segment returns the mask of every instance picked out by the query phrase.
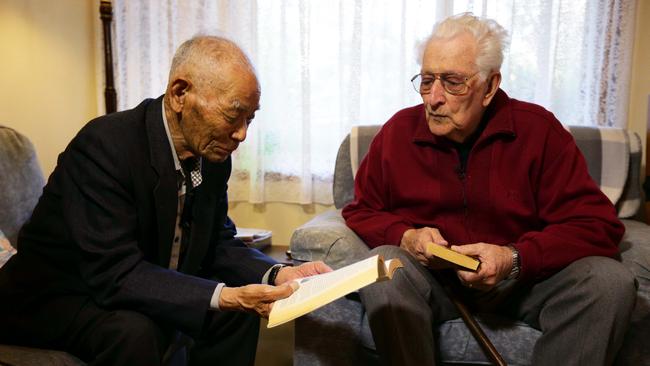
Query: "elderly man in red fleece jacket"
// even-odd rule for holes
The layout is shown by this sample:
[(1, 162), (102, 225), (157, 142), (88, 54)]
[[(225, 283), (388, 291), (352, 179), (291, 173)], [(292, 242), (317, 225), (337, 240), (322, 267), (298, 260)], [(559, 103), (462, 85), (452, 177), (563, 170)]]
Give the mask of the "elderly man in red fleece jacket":
[[(355, 200), (342, 211), (347, 223), (372, 249), (371, 253), (400, 258), (406, 267), (391, 281), (372, 285), (361, 291), (378, 353), (386, 365), (435, 365), (434, 325), (459, 316), (438, 281), (444, 277), (459, 282), (462, 294), (477, 310), (497, 312), (525, 322), (543, 332), (532, 355), (534, 365), (611, 365), (621, 344), (634, 303), (634, 278), (614, 257), (625, 229), (616, 216), (615, 208), (590, 177), (584, 159), (571, 136), (550, 112), (539, 106), (509, 98), (499, 87), (506, 31), (494, 21), (463, 13), (440, 22), (423, 46), (421, 70), (412, 80), (424, 103), (398, 112), (385, 124), (372, 143), (356, 175)], [(426, 254), (425, 245), (432, 242), (481, 260), (477, 273), (453, 268)]]

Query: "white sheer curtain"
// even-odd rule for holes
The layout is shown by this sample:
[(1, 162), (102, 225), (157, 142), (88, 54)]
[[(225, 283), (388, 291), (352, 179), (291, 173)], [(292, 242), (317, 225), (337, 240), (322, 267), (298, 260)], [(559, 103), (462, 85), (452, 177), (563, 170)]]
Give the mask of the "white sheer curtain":
[(503, 66), (503, 89), (513, 97), (542, 104), (553, 112), (566, 124), (625, 126), (633, 39), (635, 1), (613, 0), (506, 0), (492, 1), (342, 0), (334, 1), (302, 0), (217, 1), (199, 0), (114, 0), (116, 73), (119, 109), (134, 107), (145, 97), (156, 97), (163, 92), (173, 51), (184, 40), (197, 33), (212, 33), (224, 35), (234, 40), (248, 53), (256, 67), (262, 87), (261, 108), (249, 132), (248, 139), (234, 155), (234, 168), (229, 191), (231, 200), (258, 203), (272, 201), (331, 204), (331, 178), (337, 147), (352, 125), (382, 124), (399, 109), (421, 102), (408, 80), (420, 69), (416, 59), (416, 43), (427, 35), (436, 21), (452, 14), (468, 11), (495, 19), (511, 32), (511, 45)]

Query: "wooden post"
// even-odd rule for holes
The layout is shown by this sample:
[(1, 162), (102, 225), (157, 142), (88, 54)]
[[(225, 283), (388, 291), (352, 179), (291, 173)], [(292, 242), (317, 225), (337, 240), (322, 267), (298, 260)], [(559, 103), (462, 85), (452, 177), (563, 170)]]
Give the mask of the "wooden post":
[[(648, 95), (647, 102), (647, 113), (646, 117), (647, 121), (646, 128), (646, 136), (645, 173), (645, 177), (643, 186), (645, 195), (645, 200), (644, 204), (645, 210), (645, 220), (647, 224), (650, 224), (650, 95)], [(643, 173), (640, 174), (643, 175)]]
[(112, 113), (117, 111), (116, 92), (114, 85), (113, 68), (111, 27), (112, 19), (112, 5), (110, 0), (101, 0), (100, 5), (100, 16), (103, 26), (104, 55), (106, 82), (105, 91), (104, 90), (106, 111), (107, 114)]
[(645, 193), (645, 219), (647, 224), (650, 224), (650, 98), (649, 96), (648, 121), (647, 134), (646, 139), (646, 143), (645, 180), (643, 185)]

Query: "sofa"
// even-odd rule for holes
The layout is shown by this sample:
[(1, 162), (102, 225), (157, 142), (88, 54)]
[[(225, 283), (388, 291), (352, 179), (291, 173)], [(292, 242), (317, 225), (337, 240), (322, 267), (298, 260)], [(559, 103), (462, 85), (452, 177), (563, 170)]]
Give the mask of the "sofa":
[[(41, 194), (45, 181), (41, 171), (33, 145), (27, 138), (11, 128), (0, 125), (0, 208), (0, 240), (3, 236), (15, 247), (19, 229), (29, 218)], [(79, 366), (85, 364), (75, 357), (64, 352), (0, 344), (0, 365), (25, 366), (41, 366), (45, 365), (60, 366)]]
[[(642, 194), (640, 186), (641, 144), (638, 135), (619, 129), (588, 127), (567, 127), (586, 159), (590, 173), (601, 189), (615, 204), (618, 214), (627, 229), (620, 246), (620, 260), (635, 276), (638, 283), (637, 298), (630, 326), (616, 361), (617, 365), (650, 365), (650, 272), (650, 226), (641, 221)], [(354, 176), (359, 163), (367, 152), (369, 144), (381, 126), (356, 126), (340, 145), (336, 159), (333, 186), (335, 209), (322, 213), (294, 231), (290, 243), (292, 257), (298, 261), (322, 260), (334, 268), (339, 268), (363, 258), (369, 250), (359, 237), (346, 226), (341, 214), (341, 208), (353, 199)], [(357, 293), (353, 293), (295, 320), (294, 365), (372, 365), (379, 363), (366, 315)], [(509, 365), (529, 365), (533, 347), (542, 332), (523, 323), (488, 314), (475, 314), (477, 320), (491, 341)], [(436, 330), (438, 344), (430, 346), (438, 348), (441, 364), (446, 365), (481, 365), (490, 363), (460, 317), (443, 323)]]

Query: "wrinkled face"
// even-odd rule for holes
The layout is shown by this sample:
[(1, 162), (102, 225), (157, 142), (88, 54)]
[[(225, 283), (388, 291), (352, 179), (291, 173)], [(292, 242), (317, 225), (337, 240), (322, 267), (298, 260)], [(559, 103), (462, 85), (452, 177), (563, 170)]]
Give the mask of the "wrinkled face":
[[(481, 80), (480, 74), (469, 79), (466, 83), (469, 87), (468, 91), (462, 95), (452, 95), (445, 91), (440, 80), (435, 81), (430, 92), (422, 95), (428, 127), (435, 136), (444, 136), (453, 141), (462, 142), (474, 132), (479, 124), (485, 108), (491, 99), (486, 98), (487, 89), (486, 82)], [(457, 81), (476, 74), (479, 70), (475, 63), (477, 52), (475, 39), (470, 34), (463, 34), (447, 39), (432, 39), (424, 51), (421, 74), (437, 74), (458, 75)]]
[(219, 89), (204, 86), (202, 90), (195, 88), (185, 96), (180, 128), (187, 148), (196, 156), (200, 156), (212, 162), (222, 162), (245, 140), (248, 128), (254, 117), (255, 111), (259, 109), (260, 90), (257, 78), (249, 69), (240, 65), (232, 65), (225, 68), (220, 74)]

